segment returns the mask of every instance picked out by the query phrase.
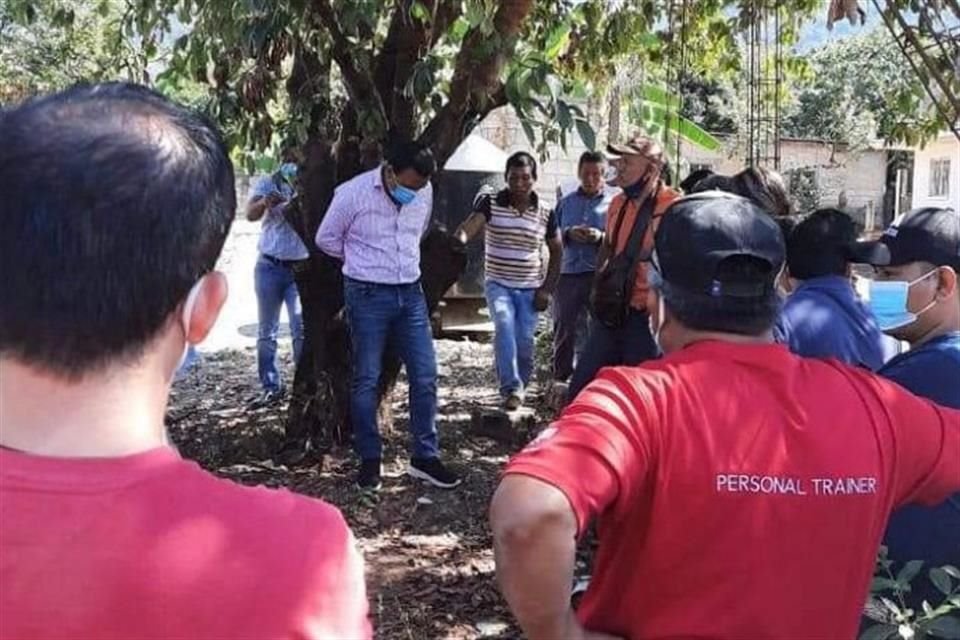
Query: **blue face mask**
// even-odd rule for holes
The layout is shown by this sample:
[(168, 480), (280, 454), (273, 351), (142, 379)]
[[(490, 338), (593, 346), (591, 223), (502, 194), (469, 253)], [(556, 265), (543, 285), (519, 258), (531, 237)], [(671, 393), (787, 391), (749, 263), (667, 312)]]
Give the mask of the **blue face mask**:
[(279, 168), (279, 172), (282, 177), (288, 182), (292, 181), (296, 177), (297, 173), (297, 164), (290, 162), (282, 164)]
[(908, 302), (909, 290), (911, 286), (925, 279), (937, 271), (935, 269), (912, 281), (883, 281), (871, 280), (869, 286), (869, 306), (876, 319), (881, 330), (887, 332), (910, 325), (917, 320), (918, 316), (932, 307), (937, 299), (932, 300), (927, 306), (916, 312), (911, 312), (908, 308)]
[(399, 184), (398, 184), (390, 190), (391, 197), (401, 205), (409, 205), (416, 197), (417, 192), (414, 190)]

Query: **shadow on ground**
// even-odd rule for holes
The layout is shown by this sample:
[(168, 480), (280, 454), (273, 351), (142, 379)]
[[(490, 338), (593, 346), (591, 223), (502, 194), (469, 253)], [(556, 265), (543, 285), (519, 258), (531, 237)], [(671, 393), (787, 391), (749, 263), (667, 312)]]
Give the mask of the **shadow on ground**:
[[(496, 589), (490, 536), (486, 518), (487, 506), (501, 467), (513, 449), (490, 440), (474, 437), (469, 433), (470, 411), (480, 404), (497, 402), (490, 345), (469, 341), (439, 340), (437, 344), (439, 379), (438, 421), (443, 456), (464, 473), (464, 485), (451, 493), (432, 488), (405, 477), (407, 408), (406, 387), (402, 379), (393, 398), (396, 426), (385, 435), (385, 487), (375, 500), (359, 494), (352, 486), (356, 465), (350, 451), (335, 451), (322, 462), (288, 468), (272, 460), (282, 443), (285, 405), (249, 411), (245, 403), (257, 393), (255, 353), (252, 348), (204, 354), (200, 364), (175, 385), (167, 420), (170, 433), (182, 454), (220, 475), (243, 483), (282, 487), (331, 502), (342, 509), (366, 556), (371, 613), (378, 637), (386, 640), (438, 638), (513, 638), (519, 635)], [(292, 374), (288, 348), (280, 347), (289, 380)]]

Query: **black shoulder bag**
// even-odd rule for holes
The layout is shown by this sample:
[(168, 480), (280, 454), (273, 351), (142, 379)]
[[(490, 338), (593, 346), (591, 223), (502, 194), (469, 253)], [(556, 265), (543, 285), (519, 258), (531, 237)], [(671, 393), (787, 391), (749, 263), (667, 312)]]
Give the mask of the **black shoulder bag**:
[[(639, 260), (643, 239), (652, 219), (656, 198), (652, 195), (646, 198), (637, 215), (623, 251), (609, 258), (597, 274), (590, 295), (590, 304), (594, 317), (607, 328), (616, 329), (622, 326), (626, 318)], [(623, 223), (629, 200), (626, 200), (620, 210), (619, 217), (610, 242), (615, 246)]]

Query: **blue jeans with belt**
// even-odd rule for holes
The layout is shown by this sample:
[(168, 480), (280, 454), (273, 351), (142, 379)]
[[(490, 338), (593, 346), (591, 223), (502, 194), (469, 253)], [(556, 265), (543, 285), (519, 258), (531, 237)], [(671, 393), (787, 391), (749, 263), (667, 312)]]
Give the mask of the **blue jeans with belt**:
[(364, 282), (345, 277), (344, 288), (347, 319), (351, 335), (353, 374), (351, 393), (351, 409), (355, 448), (360, 458), (364, 460), (382, 459), (382, 446), (377, 423), (377, 393), (384, 353), (388, 348), (398, 355), (406, 370), (409, 386), (411, 453), (414, 458), (438, 458), (438, 437), (435, 424), (437, 397), (437, 367), (429, 315), (423, 291), (419, 282), (397, 285)]
[(504, 398), (513, 393), (522, 394), (529, 383), (532, 374), (534, 361), (534, 338), (539, 315), (534, 306), (535, 289), (508, 287), (493, 281), (487, 281), (485, 285), (486, 298), (489, 312), (495, 328), (494, 344), (496, 369), (498, 374), (500, 394)]
[(258, 329), (257, 350), (258, 372), (260, 382), (265, 391), (277, 391), (282, 388), (282, 379), (276, 364), (277, 341), (281, 307), (286, 306), (293, 346), (294, 360), (298, 362), (303, 344), (303, 327), (301, 306), (292, 268), (289, 264), (261, 253), (255, 265), (255, 288), (258, 304)]

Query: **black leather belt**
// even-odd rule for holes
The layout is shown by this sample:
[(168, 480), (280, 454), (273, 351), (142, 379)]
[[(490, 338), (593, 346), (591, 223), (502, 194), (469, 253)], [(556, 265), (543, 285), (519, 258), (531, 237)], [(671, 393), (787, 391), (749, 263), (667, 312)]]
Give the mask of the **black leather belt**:
[(302, 260), (282, 260), (274, 257), (267, 254), (262, 253), (261, 256), (270, 262), (278, 266), (289, 268), (293, 268), (299, 265), (301, 263), (306, 261)]

